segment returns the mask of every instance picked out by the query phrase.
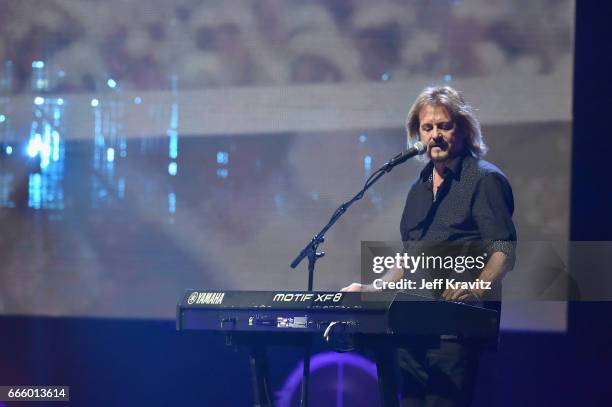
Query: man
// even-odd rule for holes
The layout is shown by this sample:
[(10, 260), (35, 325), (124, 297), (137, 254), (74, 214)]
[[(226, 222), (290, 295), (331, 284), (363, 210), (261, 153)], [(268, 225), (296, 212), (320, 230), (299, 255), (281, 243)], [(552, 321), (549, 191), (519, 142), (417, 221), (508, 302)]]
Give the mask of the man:
[[(512, 190), (505, 176), (497, 167), (482, 159), (487, 150), (482, 138), (479, 123), (470, 107), (455, 89), (447, 86), (426, 88), (417, 98), (408, 115), (407, 126), (409, 141), (419, 140), (428, 146), (427, 154), (429, 161), (409, 191), (400, 226), (402, 239), (408, 247), (417, 242), (464, 242), (483, 249), (487, 255), (486, 265), (477, 274), (469, 276), (472, 280), (479, 279), (487, 284), (481, 284), (481, 288), (446, 288), (431, 293), (435, 298), (453, 301), (476, 301), (499, 310), (501, 280), (505, 272), (512, 267), (516, 234), (512, 218), (514, 204)], [(438, 346), (399, 349), (399, 363), (403, 378), (402, 394), (405, 405), (467, 406), (471, 403), (473, 386), (476, 379), (479, 351), (459, 338), (442, 337)], [(373, 287), (354, 283), (346, 287), (342, 291), (370, 291)], [(402, 277), (403, 270), (388, 271), (384, 280), (396, 280)], [(489, 282), (491, 289), (484, 289)]]

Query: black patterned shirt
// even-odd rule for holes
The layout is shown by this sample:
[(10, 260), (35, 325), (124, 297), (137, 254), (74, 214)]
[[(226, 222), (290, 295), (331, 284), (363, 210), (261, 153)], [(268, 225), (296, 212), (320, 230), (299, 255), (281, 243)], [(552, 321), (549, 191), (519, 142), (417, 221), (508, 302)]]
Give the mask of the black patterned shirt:
[(470, 242), (489, 253), (502, 252), (509, 256), (510, 268), (514, 262), (514, 251), (517, 237), (512, 217), (514, 209), (514, 203), (512, 189), (506, 177), (499, 168), (484, 160), (466, 154), (451, 159), (445, 169), (442, 182), (435, 197), (433, 193), (433, 161), (428, 163), (413, 184), (408, 194), (400, 225), (401, 236), (407, 248), (416, 245), (409, 242)]

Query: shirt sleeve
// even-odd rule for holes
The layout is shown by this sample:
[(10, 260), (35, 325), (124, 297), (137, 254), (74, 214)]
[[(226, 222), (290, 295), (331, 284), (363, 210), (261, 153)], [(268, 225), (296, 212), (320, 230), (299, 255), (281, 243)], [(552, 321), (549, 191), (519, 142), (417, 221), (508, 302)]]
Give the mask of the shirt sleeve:
[(503, 252), (511, 259), (510, 263), (513, 264), (514, 260), (517, 236), (512, 217), (514, 209), (514, 202), (512, 190), (510, 185), (506, 178), (501, 174), (495, 173), (490, 173), (480, 180), (475, 192), (472, 209), (472, 214), (481, 235), (482, 240), (487, 243), (490, 252)]

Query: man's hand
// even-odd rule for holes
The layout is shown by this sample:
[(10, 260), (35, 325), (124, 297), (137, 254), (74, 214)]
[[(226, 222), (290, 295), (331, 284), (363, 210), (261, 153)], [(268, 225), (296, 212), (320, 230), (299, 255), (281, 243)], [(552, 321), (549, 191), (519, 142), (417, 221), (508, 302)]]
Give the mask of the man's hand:
[(360, 292), (364, 291), (364, 287), (363, 284), (354, 282), (349, 285), (345, 287), (344, 287), (339, 291), (344, 292)]
[(481, 301), (484, 294), (484, 290), (474, 289), (463, 289), (446, 289), (442, 294), (442, 298), (446, 300), (453, 301), (463, 301), (467, 302), (472, 301)]
[(349, 286), (344, 287), (339, 291), (344, 292), (375, 292), (380, 291), (370, 284), (363, 284), (355, 282), (354, 282), (349, 285)]
[[(484, 269), (480, 274), (479, 278), (484, 281), (490, 282), (493, 284), (502, 278), (507, 264), (507, 255), (502, 252), (494, 252), (490, 257)], [(446, 289), (442, 294), (442, 299), (453, 301), (482, 301), (486, 294), (487, 290), (478, 288), (474, 289)]]

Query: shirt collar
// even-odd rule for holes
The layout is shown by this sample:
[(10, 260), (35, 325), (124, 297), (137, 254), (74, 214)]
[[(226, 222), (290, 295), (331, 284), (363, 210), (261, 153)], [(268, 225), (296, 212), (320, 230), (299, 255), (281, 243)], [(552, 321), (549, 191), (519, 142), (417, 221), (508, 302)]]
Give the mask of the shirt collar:
[[(460, 178), (462, 168), (464, 159), (469, 153), (463, 153), (449, 160), (446, 166), (445, 171), (451, 174), (453, 178), (459, 180)], [(420, 177), (423, 182), (427, 181), (432, 173), (434, 164), (433, 165), (433, 161), (430, 160), (420, 174)]]

